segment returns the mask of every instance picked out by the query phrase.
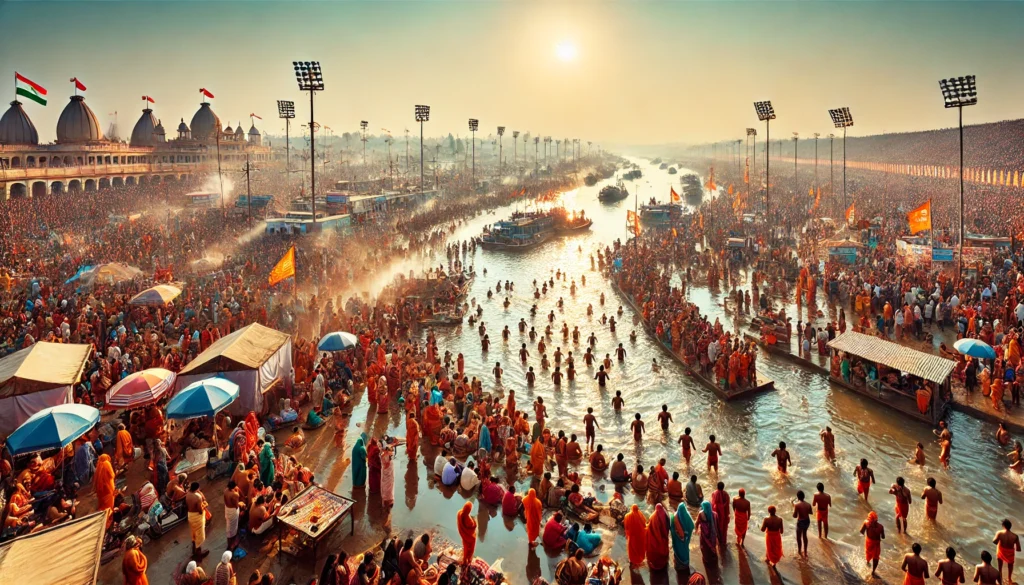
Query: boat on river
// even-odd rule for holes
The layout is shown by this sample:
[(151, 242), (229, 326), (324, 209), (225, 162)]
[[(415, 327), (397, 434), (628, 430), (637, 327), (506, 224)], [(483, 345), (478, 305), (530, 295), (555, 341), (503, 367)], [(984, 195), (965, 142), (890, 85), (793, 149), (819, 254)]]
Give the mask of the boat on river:
[(673, 166), (668, 168), (668, 174), (677, 174), (678, 171), (677, 171), (676, 167)]
[(680, 181), (687, 204), (694, 206), (700, 205), (703, 198), (703, 186), (701, 185), (699, 176), (691, 173), (681, 176)]
[(638, 179), (642, 177), (642, 172), (639, 168), (635, 168), (625, 172), (622, 176), (622, 180), (633, 180)]
[(662, 163), (658, 166), (660, 170), (664, 170), (668, 168), (668, 164), (666, 163)]
[(608, 203), (615, 202), (625, 199), (629, 196), (628, 192), (620, 181), (617, 185), (607, 185), (600, 190), (598, 197), (599, 201)]
[(651, 163), (653, 165), (658, 165), (662, 163), (662, 159), (660, 157), (652, 160)]
[(486, 228), (480, 239), (480, 244), (482, 248), (490, 250), (523, 251), (531, 249), (547, 241), (555, 234), (554, 218), (549, 212), (516, 212), (507, 220), (495, 222), (490, 228)]
[(646, 226), (654, 228), (666, 228), (678, 223), (682, 216), (683, 209), (681, 205), (673, 203), (658, 204), (652, 203), (652, 204), (640, 206), (640, 222)]
[(585, 175), (584, 182), (586, 186), (591, 186), (595, 185), (598, 181), (598, 176), (593, 173)]
[(592, 225), (593, 221), (586, 216), (584, 212), (570, 212), (566, 209), (562, 207), (551, 209), (550, 213), (554, 220), (554, 227), (556, 235), (568, 235), (589, 230)]

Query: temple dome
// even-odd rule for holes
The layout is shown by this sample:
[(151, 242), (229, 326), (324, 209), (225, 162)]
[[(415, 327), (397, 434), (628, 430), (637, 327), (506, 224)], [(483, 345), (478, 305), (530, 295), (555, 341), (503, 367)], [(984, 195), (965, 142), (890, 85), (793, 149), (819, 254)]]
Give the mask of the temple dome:
[(257, 136), (257, 137), (261, 135), (259, 131), (255, 128), (254, 124), (253, 124), (248, 132), (249, 137), (250, 136)]
[(98, 142), (104, 140), (98, 119), (91, 109), (85, 104), (84, 96), (71, 96), (69, 104), (62, 111), (57, 124), (57, 144)]
[(190, 124), (192, 138), (201, 141), (211, 141), (216, 139), (216, 134), (220, 129), (220, 123), (219, 119), (207, 102), (203, 102), (200, 108), (193, 117)]
[(162, 125), (162, 121), (158, 121), (157, 126), (155, 127), (153, 135), (156, 142), (161, 143), (166, 142), (166, 139), (164, 127)]
[(38, 134), (34, 125), (18, 101), (12, 101), (8, 110), (0, 119), (0, 144), (11, 144), (38, 145)]
[(180, 133), (189, 133), (190, 131), (189, 127), (184, 123), (183, 118), (182, 118), (177, 130)]
[(143, 109), (142, 115), (134, 127), (131, 135), (130, 142), (130, 146), (152, 146), (156, 143), (155, 130), (158, 123), (150, 108)]
[(236, 140), (244, 140), (245, 132), (242, 127), (240, 121), (234, 133)]

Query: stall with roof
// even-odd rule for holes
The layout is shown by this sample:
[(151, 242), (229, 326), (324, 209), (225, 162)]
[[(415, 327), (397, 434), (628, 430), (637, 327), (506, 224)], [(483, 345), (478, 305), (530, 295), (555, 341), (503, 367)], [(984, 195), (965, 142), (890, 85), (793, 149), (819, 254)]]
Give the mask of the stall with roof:
[(874, 336), (848, 331), (831, 340), (828, 345), (831, 351), (830, 378), (834, 383), (929, 424), (934, 424), (943, 418), (952, 400), (950, 376), (956, 365), (954, 361), (912, 349)]
[(73, 388), (82, 375), (92, 347), (82, 344), (61, 344), (45, 342), (38, 342), (27, 348), (20, 350), (0, 359), (0, 434), (8, 435), (32, 416), (45, 408), (74, 402)]
[(230, 380), (239, 386), (239, 397), (226, 410), (234, 416), (243, 416), (250, 411), (261, 413), (269, 409), (276, 412), (277, 404), (268, 404), (267, 393), (279, 388), (290, 390), (293, 382), (292, 361), (292, 341), (288, 334), (253, 323), (216, 341), (178, 373), (175, 388), (179, 390), (195, 382), (217, 376)]
[[(95, 585), (98, 581), (98, 574), (106, 528), (106, 511), (99, 511), (85, 517), (69, 521), (39, 532), (13, 539), (0, 545), (0, 585), (17, 584), (48, 585)], [(56, 562), (40, 562), (45, 558), (52, 558)]]

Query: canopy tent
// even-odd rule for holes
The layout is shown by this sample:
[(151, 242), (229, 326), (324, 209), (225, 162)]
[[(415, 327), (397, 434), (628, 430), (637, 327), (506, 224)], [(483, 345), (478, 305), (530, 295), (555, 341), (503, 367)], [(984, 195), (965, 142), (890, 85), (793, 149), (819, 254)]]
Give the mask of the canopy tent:
[(176, 286), (168, 285), (156, 285), (137, 294), (128, 303), (136, 306), (163, 306), (171, 302), (181, 294), (182, 290)]
[(230, 414), (243, 416), (250, 411), (263, 412), (263, 395), (276, 384), (282, 383), (289, 389), (293, 381), (291, 337), (287, 334), (253, 323), (218, 340), (193, 360), (178, 373), (175, 388), (179, 391), (192, 383), (219, 375), (237, 384), (240, 390), (238, 399), (227, 408)]
[[(0, 585), (21, 585), (27, 583), (35, 585), (93, 585), (97, 583), (106, 523), (106, 511), (99, 511), (88, 516), (67, 522), (34, 534), (26, 535), (0, 544)], [(40, 562), (45, 558), (56, 559), (56, 562)]]
[(91, 346), (82, 344), (61, 344), (45, 342), (39, 342), (0, 359), (0, 434), (8, 435), (36, 413), (45, 408), (73, 402), (73, 385), (78, 382), (90, 354)]
[(884, 365), (938, 384), (944, 383), (957, 364), (954, 361), (908, 348), (870, 335), (849, 331), (828, 342), (828, 347), (843, 351), (879, 364)]

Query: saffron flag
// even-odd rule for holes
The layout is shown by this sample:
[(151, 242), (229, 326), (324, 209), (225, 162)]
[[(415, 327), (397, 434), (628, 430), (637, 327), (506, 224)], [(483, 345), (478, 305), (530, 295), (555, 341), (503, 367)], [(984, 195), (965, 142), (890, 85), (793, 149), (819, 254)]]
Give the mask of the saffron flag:
[(931, 230), (932, 226), (931, 217), (931, 201), (929, 200), (908, 214), (908, 221), (911, 234), (915, 234), (924, 230)]
[(148, 102), (149, 103), (155, 103), (155, 100), (151, 97), (147, 95), (148, 96), (142, 96), (142, 99)]
[(672, 232), (673, 238), (678, 238), (678, 234), (676, 228), (672, 228)]
[(251, 113), (250, 116), (254, 118), (262, 120), (263, 119), (259, 116), (253, 113)]
[(74, 83), (77, 90), (82, 91), (86, 91), (86, 86), (80, 81), (76, 77), (71, 79), (70, 78), (69, 82)]
[(673, 190), (675, 189), (671, 187), (670, 188), (670, 199), (671, 203), (677, 203), (681, 202), (681, 198), (679, 194)]
[(811, 187), (809, 187), (809, 196), (812, 197), (814, 196), (814, 190), (813, 186)]
[(47, 89), (16, 72), (16, 94), (36, 102), (44, 106), (48, 105), (46, 97)]
[(638, 236), (641, 232), (641, 228), (639, 220), (639, 215), (632, 211), (627, 210), (627, 222), (628, 226), (633, 230), (634, 235)]
[(200, 88), (199, 92), (205, 96), (205, 97), (210, 98), (214, 98), (214, 95), (210, 92), (204, 88)]
[(749, 158), (747, 158), (745, 163), (744, 176), (744, 182), (745, 184), (749, 184), (750, 180), (749, 179)]
[(731, 195), (734, 193), (734, 189), (733, 184), (730, 183), (728, 187), (727, 192), (730, 196)]
[(295, 247), (292, 245), (272, 270), (269, 277), (269, 284), (272, 286), (282, 281), (295, 276)]
[(848, 225), (856, 221), (855, 210), (855, 202), (845, 211), (845, 218)]

